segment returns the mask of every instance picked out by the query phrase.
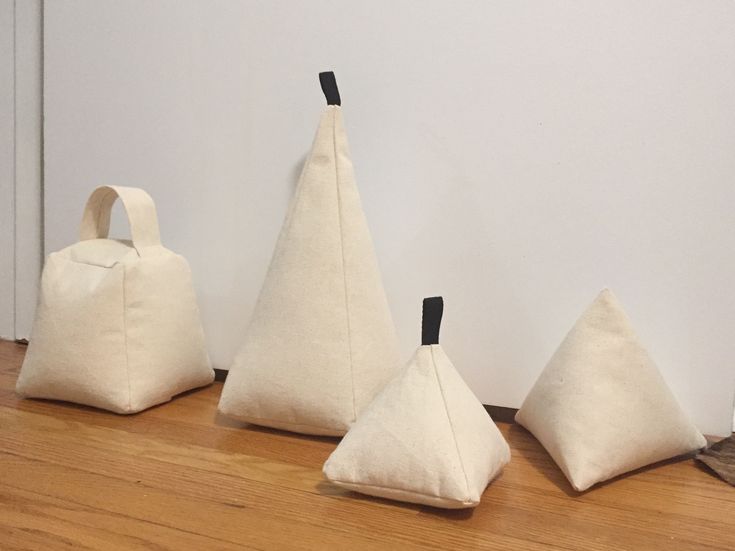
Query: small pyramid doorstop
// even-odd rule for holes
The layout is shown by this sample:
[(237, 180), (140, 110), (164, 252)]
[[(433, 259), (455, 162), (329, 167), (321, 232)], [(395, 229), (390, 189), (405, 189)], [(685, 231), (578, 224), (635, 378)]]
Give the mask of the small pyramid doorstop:
[(438, 342), (443, 303), (441, 296), (424, 299), (422, 331), (422, 344), (402, 372), (390, 382), (361, 415), (353, 427), (325, 463), (323, 470), (327, 479), (338, 486), (369, 495), (450, 509), (476, 507), (488, 484), (511, 459), (508, 445), (487, 412), (460, 376)]
[(274, 252), (269, 269), (241, 348), (234, 361), (225, 384), (219, 406), (220, 412), (241, 421), (308, 434), (340, 436), (345, 434), (360, 412), (400, 367), (397, 340), (370, 234), (360, 202), (342, 119), (341, 101), (333, 72), (318, 75), (329, 106), (322, 115), (314, 142), (293, 197)]
[(577, 491), (583, 491), (600, 482), (653, 463), (695, 451), (706, 446), (706, 440), (684, 413), (652, 360), (639, 341), (627, 317), (615, 296), (607, 289), (602, 291), (569, 332), (545, 368), (516, 415), (516, 421), (528, 429), (540, 441)]

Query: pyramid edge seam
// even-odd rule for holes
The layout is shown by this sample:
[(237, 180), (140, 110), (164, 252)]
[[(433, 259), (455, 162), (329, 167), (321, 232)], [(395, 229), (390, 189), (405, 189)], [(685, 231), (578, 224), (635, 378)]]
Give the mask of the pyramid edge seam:
[(337, 137), (336, 126), (337, 122), (336, 109), (331, 109), (332, 142), (335, 166), (335, 184), (337, 195), (337, 209), (340, 240), (340, 246), (343, 286), (345, 302), (348, 348), (348, 355), (350, 367), (351, 389), (353, 412), (351, 424), (357, 421), (357, 402), (355, 388), (354, 366), (353, 355), (353, 345), (351, 321), (351, 315), (349, 303), (349, 296), (347, 280), (347, 273), (345, 257), (344, 238), (344, 229), (342, 221), (343, 212), (342, 199), (342, 195), (340, 190), (339, 169), (339, 162), (337, 150)]
[(430, 347), (432, 364), (435, 377), (436, 378), (445, 412), (450, 428), (458, 459), (463, 475), (465, 483), (466, 494), (469, 499), (470, 493), (469, 480), (457, 439), (453, 421), (449, 412), (443, 386), (439, 375), (435, 357), (434, 354), (434, 347), (432, 344)]

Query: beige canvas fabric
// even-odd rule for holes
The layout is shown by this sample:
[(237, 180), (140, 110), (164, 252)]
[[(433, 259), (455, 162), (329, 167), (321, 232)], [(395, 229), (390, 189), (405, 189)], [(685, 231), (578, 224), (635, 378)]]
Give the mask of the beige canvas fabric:
[(369, 495), (451, 509), (477, 506), (488, 484), (510, 460), (510, 450), (502, 435), (482, 405), (467, 386), (439, 344), (420, 346), (407, 366), (385, 388), (366, 409), (326, 462), (323, 469), (325, 477), (336, 485)]
[(230, 369), (219, 404), (221, 413), (243, 421), (307, 434), (344, 435), (359, 413), (397, 370), (400, 364), (394, 327), (383, 288), (367, 224), (361, 207), (339, 106), (330, 105), (322, 115), (314, 142), (284, 222), (269, 269), (241, 348)]
[[(103, 186), (92, 192), (84, 212), (80, 242), (49, 255), (43, 270), (39, 301), (28, 349), (15, 389), (22, 396), (65, 400), (127, 414), (136, 412), (163, 402), (184, 391), (211, 383), (214, 375), (207, 354), (187, 260), (161, 246), (155, 206), (148, 193), (136, 188)], [(108, 239), (111, 206), (119, 196), (130, 220), (132, 241)]]
[(684, 413), (648, 354), (640, 343), (618, 301), (609, 290), (604, 290), (576, 323), (553, 356), (517, 413), (516, 420), (534, 434), (554, 459), (576, 490), (583, 491), (595, 484), (655, 462), (691, 452), (706, 446), (706, 440)]

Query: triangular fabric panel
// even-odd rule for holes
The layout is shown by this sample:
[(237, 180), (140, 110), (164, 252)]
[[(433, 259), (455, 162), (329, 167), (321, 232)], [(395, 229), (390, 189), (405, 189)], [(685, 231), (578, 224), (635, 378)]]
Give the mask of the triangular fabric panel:
[(412, 359), (397, 377), (391, 381), (367, 408), (324, 465), (324, 473), (327, 479), (339, 486), (370, 495), (445, 508), (463, 508), (476, 506), (487, 485), (510, 459), (509, 447), (484, 408), (464, 382), (439, 344), (420, 346)]
[(705, 447), (706, 441), (682, 410), (650, 357), (639, 341), (619, 302), (609, 290), (604, 290), (576, 323), (553, 356), (517, 413), (516, 420), (536, 436), (565, 474), (576, 490), (583, 491), (595, 484), (632, 470)]
[(344, 435), (361, 411), (400, 366), (395, 332), (366, 220), (361, 207), (344, 129), (341, 107), (330, 104), (322, 115), (312, 149), (304, 168), (279, 237), (267, 275), (242, 347), (235, 359), (225, 384), (219, 407), (224, 414), (244, 421), (309, 434)]

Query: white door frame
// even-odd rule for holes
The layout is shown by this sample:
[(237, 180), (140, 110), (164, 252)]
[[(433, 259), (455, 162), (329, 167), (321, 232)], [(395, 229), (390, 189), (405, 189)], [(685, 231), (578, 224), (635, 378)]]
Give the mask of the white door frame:
[(36, 303), (43, 251), (42, 213), (43, 209), (43, 108), (43, 4), (41, 0), (0, 0), (0, 108), (0, 338), (27, 339), (29, 335)]

